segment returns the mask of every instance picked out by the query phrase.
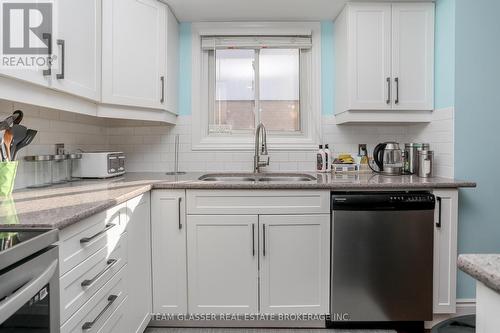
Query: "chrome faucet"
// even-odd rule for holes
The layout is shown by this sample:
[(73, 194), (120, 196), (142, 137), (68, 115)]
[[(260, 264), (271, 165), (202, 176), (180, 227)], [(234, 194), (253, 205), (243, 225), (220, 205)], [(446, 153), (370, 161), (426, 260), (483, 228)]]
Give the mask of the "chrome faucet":
[[(269, 158), (267, 150), (267, 146), (266, 131), (265, 126), (260, 122), (256, 129), (255, 138), (255, 144), (254, 167), (254, 172), (259, 173), (261, 167), (269, 166)], [(260, 141), (262, 135), (262, 141)]]

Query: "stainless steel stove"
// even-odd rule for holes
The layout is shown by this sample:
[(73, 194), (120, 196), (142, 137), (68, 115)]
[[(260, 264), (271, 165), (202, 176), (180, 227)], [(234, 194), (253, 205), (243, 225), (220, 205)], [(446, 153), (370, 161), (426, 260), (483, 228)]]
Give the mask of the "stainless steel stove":
[(58, 280), (58, 248), (54, 245), (58, 239), (58, 230), (16, 230), (0, 229), (0, 332), (57, 332), (59, 327)]

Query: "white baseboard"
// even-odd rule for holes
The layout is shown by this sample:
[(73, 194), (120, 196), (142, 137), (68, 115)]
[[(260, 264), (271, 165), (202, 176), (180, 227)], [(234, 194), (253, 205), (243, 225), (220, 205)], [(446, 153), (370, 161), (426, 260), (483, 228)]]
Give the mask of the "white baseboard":
[(445, 320), (456, 317), (467, 315), (471, 315), (476, 313), (476, 299), (457, 299), (456, 308), (456, 313), (450, 314), (434, 314), (432, 321), (425, 322), (425, 329), (429, 329), (433, 327), (439, 323)]

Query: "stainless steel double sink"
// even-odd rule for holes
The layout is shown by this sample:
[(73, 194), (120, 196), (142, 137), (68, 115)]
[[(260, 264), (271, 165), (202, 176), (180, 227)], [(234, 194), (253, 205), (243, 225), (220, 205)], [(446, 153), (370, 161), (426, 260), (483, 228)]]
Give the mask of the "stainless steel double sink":
[(241, 182), (308, 182), (317, 180), (314, 176), (308, 174), (298, 173), (212, 173), (200, 176), (198, 180), (210, 182), (208, 181)]

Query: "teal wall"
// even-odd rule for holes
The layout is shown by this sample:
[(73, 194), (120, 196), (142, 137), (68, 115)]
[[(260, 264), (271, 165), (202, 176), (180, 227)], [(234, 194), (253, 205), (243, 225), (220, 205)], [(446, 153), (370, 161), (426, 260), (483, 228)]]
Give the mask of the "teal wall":
[(435, 108), (438, 109), (454, 106), (455, 80), (455, 0), (437, 0), (436, 5), (435, 30)]
[(321, 81), (321, 95), (322, 101), (321, 106), (323, 115), (334, 115), (334, 86), (335, 82), (334, 71), (334, 26), (333, 21), (323, 21), (321, 24), (321, 70), (322, 74)]
[[(456, 0), (456, 26), (455, 113), (455, 173), (457, 178), (471, 179), (478, 183), (477, 189), (467, 189), (460, 192), (459, 235), (458, 241), (460, 253), (500, 253), (500, 215), (498, 211), (499, 202), (500, 178), (495, 170), (500, 163), (500, 154), (496, 151), (500, 145), (500, 137), (498, 130), (500, 123), (500, 38), (500, 0)], [(458, 278), (458, 298), (474, 298), (475, 292), (473, 280), (461, 272)]]
[[(322, 110), (322, 114), (327, 115), (334, 115), (334, 54), (333, 31), (333, 21), (323, 21), (321, 24), (321, 41), (322, 45), (321, 56), (322, 76), (321, 81), (322, 99), (321, 104)], [(191, 22), (181, 22), (179, 32), (179, 67), (179, 115), (191, 115)]]
[(180, 115), (191, 115), (191, 23), (185, 22), (181, 22), (179, 26), (179, 98), (178, 102), (179, 112)]

